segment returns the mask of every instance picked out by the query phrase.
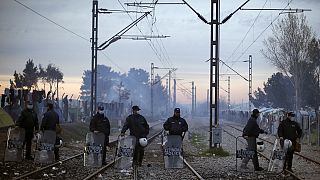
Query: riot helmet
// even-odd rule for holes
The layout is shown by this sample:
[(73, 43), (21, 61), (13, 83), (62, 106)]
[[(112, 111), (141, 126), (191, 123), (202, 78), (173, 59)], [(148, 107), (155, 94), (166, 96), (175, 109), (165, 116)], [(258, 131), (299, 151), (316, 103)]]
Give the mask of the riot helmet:
[(55, 145), (56, 148), (60, 148), (63, 144), (63, 143), (62, 139), (61, 139), (57, 141)]
[(147, 139), (145, 138), (141, 138), (139, 139), (139, 143), (142, 147), (146, 147), (148, 143)]
[(283, 148), (287, 150), (291, 148), (292, 146), (292, 141), (288, 139), (285, 139), (284, 141)]

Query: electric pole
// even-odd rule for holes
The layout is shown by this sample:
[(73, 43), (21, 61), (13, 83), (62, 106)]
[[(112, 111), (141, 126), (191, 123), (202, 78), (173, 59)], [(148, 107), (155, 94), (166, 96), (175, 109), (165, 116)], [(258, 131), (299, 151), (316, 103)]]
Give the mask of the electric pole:
[[(168, 114), (169, 106), (170, 96), (168, 96), (166, 108), (166, 114)], [(166, 93), (169, 94), (168, 91), (168, 79), (166, 79)]]
[[(219, 111), (219, 64), (220, 56), (219, 58), (220, 39), (219, 41), (220, 35), (220, 0), (211, 0), (211, 12), (210, 33), (210, 86), (210, 115), (209, 144), (209, 148), (212, 148), (213, 136), (212, 127), (213, 129), (213, 118), (212, 120), (213, 112), (213, 108), (214, 110), (214, 124), (216, 128), (218, 125)], [(213, 90), (214, 92), (214, 103), (213, 100)], [(214, 147), (217, 147), (217, 144), (214, 144)], [(215, 11), (215, 16), (214, 13), (214, 9)], [(215, 28), (215, 33), (214, 31)]]
[(176, 79), (174, 79), (173, 84), (173, 108), (177, 107), (176, 106)]
[(151, 74), (150, 83), (151, 97), (151, 120), (153, 120), (153, 90), (154, 76), (154, 63), (151, 63)]
[(195, 101), (194, 103), (195, 98), (195, 94), (194, 81), (192, 81), (192, 112), (191, 110), (192, 114), (192, 119), (194, 117), (195, 109)]
[(90, 116), (92, 117), (96, 109), (96, 105), (97, 81), (97, 60), (98, 40), (98, 0), (93, 0), (92, 17), (92, 34), (91, 41), (92, 45), (91, 48), (92, 52), (92, 56), (91, 79), (91, 97)]
[(228, 113), (227, 117), (229, 118), (227, 118), (229, 122), (230, 120), (230, 110), (231, 106), (230, 101), (231, 92), (230, 91), (230, 76), (228, 76)]
[(170, 86), (168, 86), (169, 92), (168, 105), (169, 110), (170, 108), (171, 110), (171, 70), (169, 70), (169, 81), (168, 85)]
[(194, 101), (194, 107), (195, 105), (194, 109), (195, 113), (194, 111), (195, 116), (197, 113), (197, 96), (196, 85), (195, 87), (194, 90), (195, 88)]
[(249, 97), (249, 113), (248, 113), (250, 116), (251, 112), (250, 114), (251, 110), (251, 106), (252, 92), (252, 55), (249, 55), (249, 95), (248, 93)]

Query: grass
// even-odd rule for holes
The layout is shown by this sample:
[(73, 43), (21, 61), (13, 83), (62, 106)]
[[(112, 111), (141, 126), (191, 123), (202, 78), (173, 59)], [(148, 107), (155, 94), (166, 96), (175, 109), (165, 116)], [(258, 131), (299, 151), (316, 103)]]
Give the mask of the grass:
[(215, 156), (224, 157), (229, 156), (229, 153), (226, 151), (221, 147), (208, 149), (207, 141), (207, 137), (206, 137), (203, 135), (195, 133), (192, 133), (192, 135), (191, 144), (197, 148), (200, 152), (199, 153), (200, 156), (204, 156), (209, 157)]
[(67, 123), (61, 124), (62, 130), (62, 134), (61, 134), (63, 141), (69, 143), (67, 142), (78, 141), (84, 141), (85, 139), (86, 133), (90, 132), (89, 131), (89, 124), (80, 122), (75, 122), (73, 123)]
[(229, 156), (229, 152), (225, 151), (222, 147), (217, 147), (219, 148), (213, 148), (204, 150), (202, 153), (203, 156), (215, 156), (224, 157)]

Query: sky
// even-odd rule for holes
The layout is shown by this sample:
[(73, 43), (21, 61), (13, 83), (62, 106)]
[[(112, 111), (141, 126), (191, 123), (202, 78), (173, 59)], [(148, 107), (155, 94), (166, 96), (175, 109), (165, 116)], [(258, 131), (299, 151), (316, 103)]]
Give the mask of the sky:
[[(15, 70), (21, 74), (28, 59), (32, 59), (36, 65), (41, 64), (45, 66), (51, 63), (56, 65), (64, 74), (64, 82), (61, 86), (60, 93), (73, 94), (76, 98), (80, 91), (83, 71), (91, 69), (91, 47), (90, 40), (91, 36), (92, 0), (0, 0), (0, 93), (7, 86)], [(132, 67), (146, 69), (149, 73), (152, 61), (158, 68), (178, 68), (174, 75), (178, 80), (178, 89), (185, 87), (191, 91), (191, 81), (194, 81), (197, 88), (197, 98), (198, 102), (206, 100), (206, 94), (209, 87), (209, 63), (205, 61), (210, 57), (210, 26), (205, 24), (185, 5), (157, 5), (152, 15), (144, 19), (136, 26), (125, 34), (130, 35), (165, 35), (171, 37), (160, 39), (152, 39), (151, 41), (122, 39), (112, 44), (104, 50), (98, 53), (98, 64), (103, 64), (112, 67), (114, 71), (125, 73)], [(276, 18), (281, 19), (287, 15), (279, 15), (279, 11), (238, 11), (231, 19), (221, 26), (221, 39), (220, 58), (243, 76), (248, 78), (248, 63), (240, 62), (247, 60), (250, 54), (253, 58), (253, 90), (263, 86), (263, 84), (277, 69), (270, 64), (260, 52), (263, 47), (263, 40), (271, 35), (271, 28), (266, 29)], [(308, 22), (319, 39), (320, 31), (320, 0), (251, 0), (244, 8), (284, 8), (291, 1), (288, 7), (297, 8), (312, 9), (312, 12), (305, 12)], [(99, 14), (98, 45), (104, 42), (130, 23), (142, 14), (129, 13), (131, 17), (126, 13), (114, 13), (112, 14)], [(248, 82), (238, 76), (231, 75), (231, 103), (248, 102)], [(146, 8), (128, 7), (125, 3), (134, 1), (122, 0), (99, 0), (99, 8), (146, 11), (151, 10)], [(187, 0), (188, 3), (208, 20), (210, 16), (210, 0)], [(246, 0), (222, 0), (221, 5), (221, 19), (227, 16), (242, 4)], [(234, 73), (223, 65), (220, 69), (220, 87), (227, 90), (227, 74)], [(191, 97), (183, 94), (179, 89), (177, 101), (181, 103), (191, 103)], [(156, 69), (154, 72), (162, 76), (166, 74), (167, 70)], [(221, 88), (220, 96), (225, 99), (227, 95)], [(28, 9), (17, 2), (21, 2), (33, 10)], [(71, 31), (64, 30), (61, 26)], [(160, 0), (158, 2), (170, 2)], [(171, 2), (182, 2), (178, 0)], [(47, 18), (43, 18), (39, 14)]]

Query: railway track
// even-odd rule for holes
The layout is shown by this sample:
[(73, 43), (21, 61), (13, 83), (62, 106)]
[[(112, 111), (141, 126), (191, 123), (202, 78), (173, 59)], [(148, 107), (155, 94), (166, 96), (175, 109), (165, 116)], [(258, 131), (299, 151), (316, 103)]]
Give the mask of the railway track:
[[(303, 169), (299, 169), (299, 173), (298, 171), (293, 173), (289, 171), (285, 171), (286, 174), (289, 174), (296, 179), (313, 179), (315, 175), (314, 174), (320, 173), (318, 172), (312, 172), (313, 167), (311, 168), (311, 172), (304, 171)], [(310, 164), (311, 163), (316, 164), (318, 167), (319, 163), (319, 162), (312, 160), (310, 162), (309, 158), (298, 153), (294, 153), (305, 160)], [(269, 153), (270, 154), (273, 144), (274, 143), (264, 138), (260, 138), (258, 139), (265, 141), (270, 145), (272, 145), (268, 147)], [(232, 125), (228, 124), (224, 124), (225, 126), (230, 127), (235, 130), (239, 133), (241, 132), (242, 133), (242, 129), (235, 127)], [(268, 161), (270, 161), (270, 158), (267, 156), (269, 155), (265, 155), (262, 153), (258, 152), (259, 155), (264, 158)], [(240, 136), (241, 134), (235, 135), (229, 132), (224, 128), (223, 131), (235, 138), (237, 137), (235, 136)], [(305, 168), (306, 168), (307, 165), (301, 166)], [(311, 176), (311, 177), (306, 175), (310, 174)], [(246, 142), (242, 142), (245, 143), (246, 145)]]
[[(120, 158), (116, 159), (105, 166), (99, 169), (83, 179), (83, 180), (87, 180), (92, 179), (113, 166), (115, 163), (115, 162), (119, 160), (119, 159)], [(158, 136), (164, 131), (162, 130), (159, 131), (151, 136), (151, 137), (148, 138), (148, 142), (150, 143)], [(134, 173), (134, 179), (137, 179), (138, 175), (138, 167), (136, 166), (134, 166), (134, 171), (133, 169)]]
[[(89, 179), (106, 178), (106, 173), (112, 177), (110, 178), (133, 179), (155, 179), (159, 176), (154, 174), (166, 174), (170, 177), (171, 173), (176, 171), (176, 169), (164, 169), (163, 165), (150, 165), (149, 161), (150, 157), (145, 158), (148, 164), (149, 165), (141, 167), (133, 166), (133, 174), (126, 172), (120, 172), (112, 168), (114, 164), (118, 159), (114, 160), (114, 151), (117, 144), (117, 140), (110, 142), (112, 150), (107, 152), (107, 162), (111, 162), (110, 163), (98, 169), (93, 168), (83, 167), (83, 151), (79, 149), (80, 153), (76, 153), (72, 156), (57, 162), (41, 167), (37, 168), (34, 170), (13, 178), (14, 179)], [(188, 178), (186, 179), (203, 179), (197, 171), (184, 159), (184, 163), (186, 168), (181, 169), (181, 176), (187, 174)], [(148, 155), (152, 154), (156, 151), (160, 152), (160, 154), (157, 154), (156, 162), (159, 162), (159, 159), (163, 160), (161, 146), (156, 141), (153, 145), (149, 145), (156, 149), (149, 151), (147, 148), (146, 152)], [(147, 140), (151, 143), (155, 139), (159, 138), (159, 134), (162, 132), (162, 128), (154, 128), (164, 122), (160, 122), (152, 126), (153, 129), (151, 132), (155, 133)], [(64, 174), (58, 173), (57, 169), (64, 171), (68, 172)], [(155, 168), (154, 171), (150, 169)], [(160, 131), (155, 129), (161, 129)], [(162, 179), (167, 179), (165, 178), (159, 178)]]
[[(85, 169), (83, 173), (87, 174), (91, 174), (95, 171), (91, 168), (90, 168), (83, 167), (83, 158), (83, 151), (81, 148), (80, 152), (74, 155), (62, 160), (42, 167), (38, 167), (31, 171), (16, 177), (13, 177), (13, 179), (24, 179), (28, 178), (43, 179), (47, 179), (54, 178), (57, 176), (53, 174), (60, 174), (56, 172), (54, 172), (58, 169), (64, 169), (75, 172), (73, 173), (77, 173), (79, 171), (79, 167), (82, 167)], [(114, 156), (113, 150), (107, 152), (107, 160), (111, 162), (113, 158), (109, 158)], [(109, 147), (113, 148), (117, 145), (118, 141), (119, 140), (114, 140), (109, 143)], [(152, 129), (163, 123), (164, 122), (158, 122), (149, 127)], [(112, 163), (109, 163), (109, 164), (99, 169), (105, 168)], [(72, 176), (70, 172), (70, 177)], [(86, 176), (88, 175), (83, 175)]]
[[(115, 162), (112, 162), (105, 167), (99, 169), (87, 177), (83, 179), (85, 180), (94, 179), (95, 177), (99, 177), (107, 179), (132, 179), (136, 180), (141, 179), (182, 179), (198, 179), (203, 180), (200, 174), (188, 163), (186, 159), (183, 159), (183, 163), (185, 164), (186, 168), (180, 169), (165, 169), (163, 159), (161, 145), (161, 137), (159, 136), (162, 132), (162, 130), (148, 139), (149, 143), (145, 150), (145, 155), (143, 165), (142, 167), (137, 166), (133, 166), (132, 172), (122, 171), (116, 170), (111, 168)], [(172, 177), (175, 173), (176, 178)]]
[[(311, 158), (296, 152), (294, 152), (294, 154), (304, 159), (320, 166), (320, 162), (317, 161)], [(241, 132), (242, 132), (242, 129), (235, 127), (232, 125), (226, 124), (226, 126), (228, 126)], [(260, 138), (257, 139), (263, 140), (263, 141), (268, 143), (272, 145), (273, 145), (273, 142), (270, 141), (266, 139)]]

